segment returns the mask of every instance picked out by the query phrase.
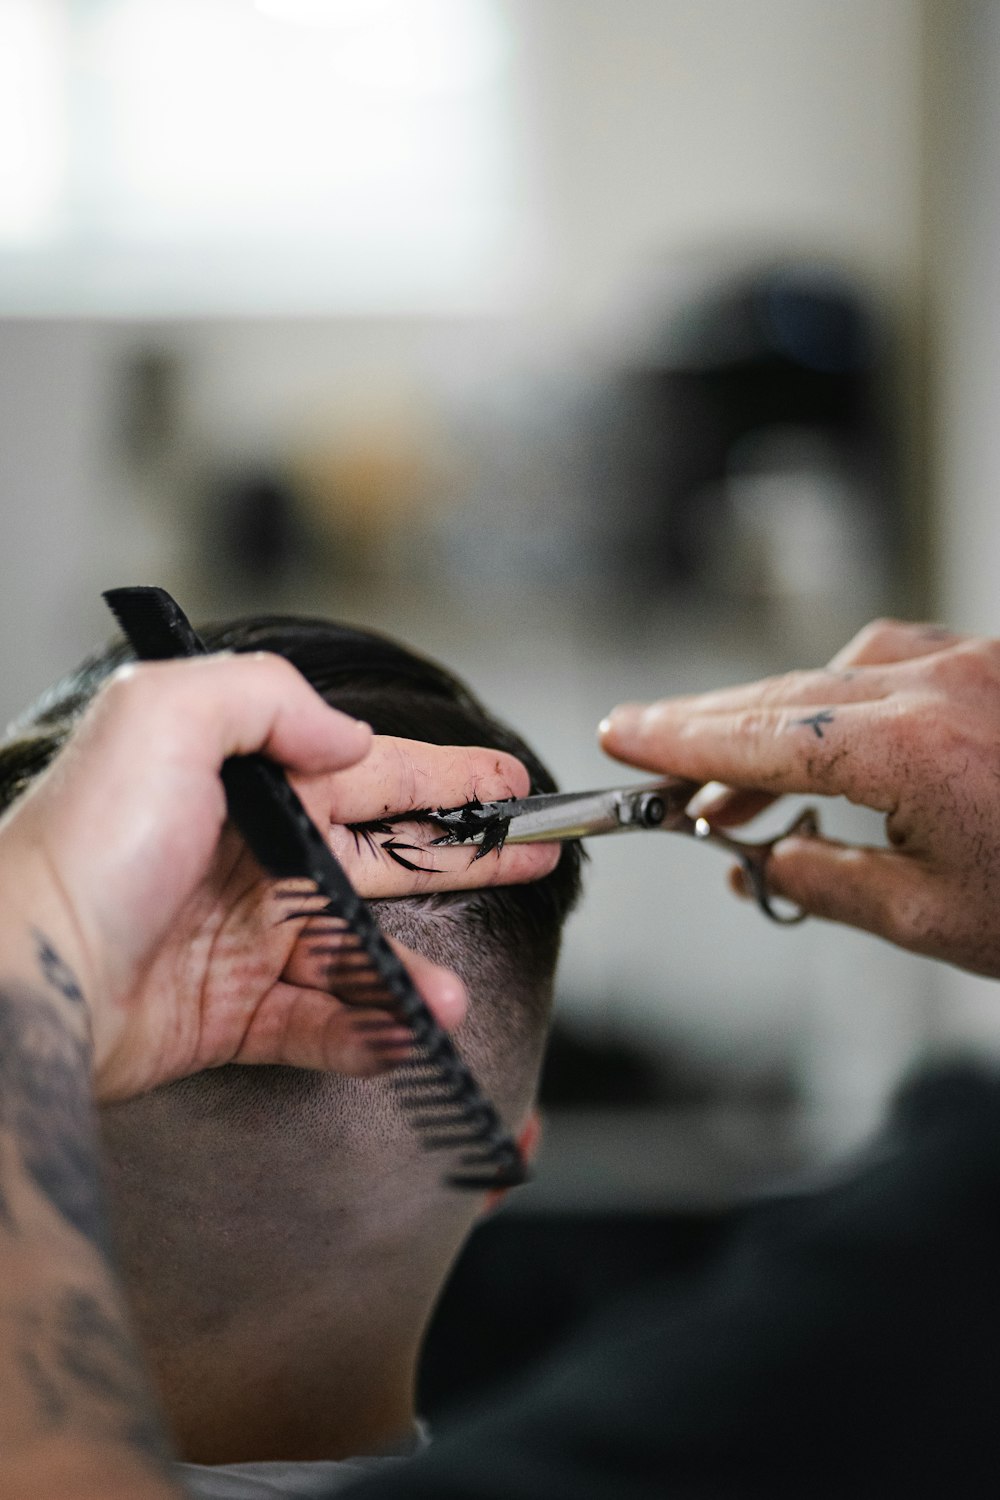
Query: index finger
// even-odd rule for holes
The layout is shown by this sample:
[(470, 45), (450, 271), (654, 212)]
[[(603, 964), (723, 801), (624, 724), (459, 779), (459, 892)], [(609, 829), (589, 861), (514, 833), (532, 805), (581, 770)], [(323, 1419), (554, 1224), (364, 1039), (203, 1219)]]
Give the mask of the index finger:
[(375, 735), (365, 758), (350, 768), (300, 782), (299, 789), (311, 813), (321, 810), (323, 823), (358, 823), (424, 809), (458, 806), (472, 800), (491, 801), (528, 795), (531, 780), (523, 763), (507, 752), (479, 747), (445, 746), (390, 736)]
[[(327, 775), (295, 779), (296, 787), (310, 816), (323, 833), (360, 894), (367, 899), (533, 881), (550, 873), (559, 859), (559, 847), (552, 844), (508, 846), (481, 860), (468, 847), (438, 848), (431, 842), (439, 830), (406, 820), (408, 814), (434, 808), (458, 806), (475, 799), (488, 802), (528, 794), (531, 780), (524, 765), (510, 753), (481, 747), (445, 746), (389, 736), (374, 736), (369, 754), (354, 766)], [(392, 831), (365, 832), (357, 826), (385, 821)]]
[(776, 708), (747, 708), (735, 712), (698, 714), (669, 701), (618, 709), (602, 728), (602, 746), (614, 757), (637, 767), (705, 782), (720, 781), (731, 787), (755, 789), (774, 795), (793, 793), (840, 795), (877, 810), (887, 811), (896, 803), (891, 758), (886, 752), (886, 728), (899, 709), (898, 700), (855, 704), (799, 705)]

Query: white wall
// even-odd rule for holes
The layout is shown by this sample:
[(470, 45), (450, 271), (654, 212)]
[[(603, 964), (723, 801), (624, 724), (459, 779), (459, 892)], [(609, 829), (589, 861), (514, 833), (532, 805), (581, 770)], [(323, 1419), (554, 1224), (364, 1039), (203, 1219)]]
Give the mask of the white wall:
[(565, 307), (590, 309), (622, 291), (622, 281), (664, 256), (687, 252), (696, 257), (720, 243), (817, 250), (840, 256), (893, 298), (912, 290), (920, 259), (920, 89), (922, 11), (915, 0), (510, 0), (521, 44), (517, 59), (525, 169), (533, 186), (546, 257), (543, 293)]
[(98, 609), (92, 601), (105, 544), (97, 519), (101, 513), (101, 448), (108, 416), (108, 389), (102, 384), (93, 331), (84, 324), (7, 321), (0, 323), (0, 637), (0, 725), (71, 664), (80, 640), (91, 640)]

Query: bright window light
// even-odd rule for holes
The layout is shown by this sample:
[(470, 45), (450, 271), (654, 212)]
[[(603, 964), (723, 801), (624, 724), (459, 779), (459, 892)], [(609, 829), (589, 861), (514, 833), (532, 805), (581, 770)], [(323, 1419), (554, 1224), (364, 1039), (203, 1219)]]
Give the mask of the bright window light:
[(330, 27), (341, 27), (367, 24), (400, 7), (397, 0), (254, 0), (255, 8), (266, 15), (296, 24)]
[(502, 275), (504, 256), (524, 234), (516, 209), (506, 23), (498, 0), (176, 0), (0, 0), (0, 150), (15, 142), (0, 168), (0, 251), (11, 248), (16, 233), (46, 237), (63, 268), (77, 263), (114, 295), (120, 265), (129, 284), (213, 276), (223, 303), (238, 285), (252, 302), (255, 287), (304, 276), (341, 292), (346, 306), (355, 287), (368, 305), (407, 306), (407, 287), (437, 288), (444, 298)]
[(477, 0), (256, 0), (256, 8), (264, 15), (295, 24), (321, 28), (338, 38), (328, 57), (341, 83), (354, 88), (373, 88), (415, 94), (429, 94), (482, 88), (504, 68), (506, 36), (494, 5)]
[(51, 235), (56, 223), (65, 165), (66, 135), (62, 87), (67, 43), (64, 8), (57, 0), (0, 0), (0, 245), (29, 245)]
[(485, 88), (483, 37), (469, 21), (492, 13), (480, 0), (404, 0), (385, 6), (349, 6), (350, 23), (317, 31), (269, 24), (263, 17), (225, 0), (119, 0), (106, 6), (90, 37), (89, 62), (106, 102), (93, 170), (104, 174), (100, 195), (117, 231), (129, 236), (183, 239), (250, 230), (271, 239), (302, 231), (355, 239), (398, 232), (420, 240), (434, 218), (451, 227), (463, 215), (471, 225), (496, 181), (498, 134), (494, 92)]

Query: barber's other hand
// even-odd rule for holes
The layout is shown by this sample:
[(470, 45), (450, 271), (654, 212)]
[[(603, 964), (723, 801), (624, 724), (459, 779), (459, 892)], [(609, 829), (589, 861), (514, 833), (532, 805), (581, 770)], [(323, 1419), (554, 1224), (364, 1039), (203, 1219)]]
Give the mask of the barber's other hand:
[(1000, 642), (956, 635), (932, 626), (878, 620), (864, 629), (825, 669), (793, 673), (741, 687), (647, 704), (625, 704), (614, 710), (601, 726), (601, 744), (613, 756), (638, 767), (706, 782), (719, 780), (732, 789), (698, 811), (720, 825), (741, 824), (780, 794), (834, 794), (885, 813), (889, 849), (852, 847), (824, 838), (790, 837), (777, 845), (768, 866), (769, 887), (817, 915), (865, 929), (907, 948), (992, 977), (1000, 977)]
[[(470, 796), (499, 797), (526, 793), (528, 774), (514, 758), (496, 751), (445, 748), (373, 737), (369, 728), (328, 707), (290, 665), (274, 655), (246, 655), (141, 665), (120, 672), (103, 688), (62, 754), (0, 826), (0, 939), (17, 925), (42, 932), (78, 977), (91, 1013), (97, 1097), (123, 1098), (174, 1078), (225, 1062), (280, 1063), (363, 1074), (379, 1065), (347, 1010), (316, 983), (300, 958), (302, 923), (285, 922), (270, 883), (229, 824), (218, 770), (227, 755), (261, 751), (289, 769), (313, 816), (366, 895), (533, 878), (551, 868), (557, 853), (538, 845), (536, 858), (458, 862), (433, 877), (378, 859), (335, 826), (419, 806), (458, 804)], [(410, 952), (402, 953), (412, 976), (442, 1025), (455, 1026), (464, 1014), (465, 994), (458, 978)]]

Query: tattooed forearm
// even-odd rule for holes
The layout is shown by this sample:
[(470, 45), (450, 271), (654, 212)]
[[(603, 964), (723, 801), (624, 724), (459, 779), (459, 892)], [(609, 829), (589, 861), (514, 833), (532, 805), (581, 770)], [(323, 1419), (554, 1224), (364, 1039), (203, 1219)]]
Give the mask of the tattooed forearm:
[(161, 1479), (168, 1473), (169, 1453), (120, 1301), (101, 1199), (95, 1123), (90, 1091), (90, 1044), (79, 1011), (85, 1000), (75, 975), (45, 936), (34, 932), (38, 982), (21, 979), (0, 984), (0, 1329), (0, 1432), (0, 1477), (6, 1455), (14, 1456), (28, 1444), (33, 1452), (77, 1442)]
[(824, 739), (823, 726), (834, 723), (834, 713), (830, 710), (822, 710), (810, 716), (794, 721), (795, 727), (812, 727), (817, 738)]
[(89, 1089), (89, 1045), (74, 1034), (44, 996), (27, 986), (8, 985), (0, 989), (0, 1128), (15, 1147), (28, 1178), (65, 1221), (104, 1253), (107, 1249), (93, 1141), (92, 1110)]
[(34, 928), (32, 934), (35, 941), (39, 968), (44, 979), (57, 991), (74, 1004), (82, 1005), (84, 997), (76, 977), (71, 969), (55, 950), (43, 933)]
[(130, 1449), (166, 1466), (170, 1457), (162, 1428), (151, 1403), (141, 1399), (147, 1377), (137, 1356), (131, 1335), (117, 1309), (108, 1305), (108, 1299), (80, 1287), (62, 1288), (42, 1315), (33, 1310), (21, 1316), (19, 1365), (35, 1395), (39, 1430), (52, 1435), (78, 1423), (85, 1411), (90, 1431), (124, 1441)]

